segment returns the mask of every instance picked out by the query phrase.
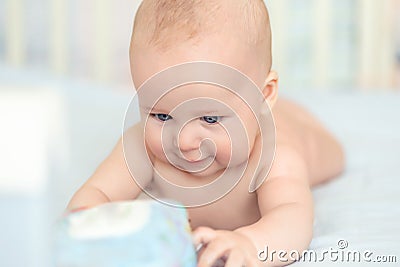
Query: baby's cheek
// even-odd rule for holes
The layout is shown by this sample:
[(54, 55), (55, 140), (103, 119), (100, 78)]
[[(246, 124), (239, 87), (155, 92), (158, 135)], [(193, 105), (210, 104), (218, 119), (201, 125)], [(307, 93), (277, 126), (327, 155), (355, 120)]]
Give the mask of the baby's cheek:
[(221, 164), (227, 167), (230, 163), (230, 166), (236, 166), (242, 164), (248, 160), (248, 154), (251, 149), (248, 141), (247, 136), (232, 135), (231, 137), (237, 139), (233, 140), (229, 137), (219, 143), (218, 148), (216, 160)]
[(161, 157), (161, 158), (165, 158), (165, 157), (162, 144), (161, 133), (156, 129), (153, 128), (155, 127), (148, 126), (146, 129), (145, 136), (146, 144), (151, 153), (158, 158)]
[(218, 153), (215, 159), (219, 165), (222, 165), (225, 169), (229, 164), (231, 156), (230, 153), (226, 153), (225, 151), (221, 153)]
[(219, 138), (219, 140), (215, 140), (216, 145), (217, 149), (217, 152), (215, 160), (220, 164), (224, 166), (226, 166), (228, 165), (230, 160), (231, 160), (232, 150), (232, 144), (230, 139), (227, 137), (225, 138)]

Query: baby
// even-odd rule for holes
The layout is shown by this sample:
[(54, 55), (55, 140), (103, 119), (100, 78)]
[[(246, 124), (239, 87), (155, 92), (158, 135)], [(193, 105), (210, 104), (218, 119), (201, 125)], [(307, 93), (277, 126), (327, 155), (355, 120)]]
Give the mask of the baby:
[[(135, 199), (145, 190), (149, 195), (176, 199), (186, 206), (195, 244), (199, 249), (198, 267), (212, 266), (217, 260), (223, 259), (226, 266), (278, 266), (290, 264), (288, 254), (265, 261), (259, 260), (259, 253), (267, 246), (269, 251), (302, 251), (307, 248), (312, 237), (313, 221), (313, 203), (310, 188), (338, 175), (344, 169), (344, 156), (340, 145), (334, 138), (314, 117), (301, 107), (289, 101), (278, 98), (278, 74), (271, 70), (271, 33), (268, 13), (263, 0), (144, 0), (136, 15), (131, 42), (130, 57), (132, 78), (139, 95), (139, 104), (142, 120), (137, 125), (127, 128), (123, 136), (107, 159), (102, 163), (91, 178), (76, 192), (68, 206), (69, 210), (90, 207), (106, 202)], [(148, 85), (152, 79), (170, 67), (184, 66), (169, 72), (172, 80), (179, 80), (183, 75), (175, 75), (176, 70), (189, 70), (197, 63), (201, 68), (218, 69), (231, 73), (237, 70), (238, 78), (251, 81), (256, 91), (250, 89), (242, 90), (239, 83), (231, 82), (239, 88), (227, 88), (206, 82), (180, 85), (162, 94)], [(225, 175), (225, 179), (234, 181), (221, 197), (214, 197), (214, 189), (206, 187)], [(200, 188), (200, 194), (179, 196), (179, 190), (166, 189), (166, 183), (161, 181), (167, 181), (182, 189)], [(270, 128), (270, 120), (261, 118), (269, 114), (265, 106), (272, 109), (274, 128)], [(148, 103), (145, 96), (157, 99), (156, 103)], [(258, 96), (252, 105), (249, 100), (253, 94)], [(267, 143), (272, 135), (274, 144)], [(251, 188), (252, 181), (259, 182)], [(183, 65), (194, 61), (194, 65)]]

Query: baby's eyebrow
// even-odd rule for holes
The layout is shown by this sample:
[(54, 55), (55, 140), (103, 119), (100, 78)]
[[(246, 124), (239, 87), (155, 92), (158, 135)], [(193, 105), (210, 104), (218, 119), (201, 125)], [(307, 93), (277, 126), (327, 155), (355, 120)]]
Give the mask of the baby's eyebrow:
[(207, 111), (202, 111), (198, 113), (201, 113), (205, 116), (209, 115), (207, 116), (218, 115), (220, 112), (221, 114), (221, 111), (215, 110), (211, 110)]
[(165, 112), (157, 109), (153, 107), (140, 107), (140, 110), (141, 108), (144, 112), (149, 113), (149, 112), (156, 113), (162, 113), (167, 114), (170, 112)]
[[(149, 113), (147, 112), (158, 113), (169, 114), (170, 112), (165, 111), (167, 110), (158, 109), (154, 107), (150, 107), (142, 106), (139, 108), (143, 110), (143, 111)], [(213, 109), (214, 110), (198, 110), (194, 112), (197, 114), (199, 114), (203, 116), (208, 115), (217, 115), (222, 112), (221, 110), (217, 110)]]
[(140, 106), (140, 109), (147, 112), (152, 110), (152, 108)]

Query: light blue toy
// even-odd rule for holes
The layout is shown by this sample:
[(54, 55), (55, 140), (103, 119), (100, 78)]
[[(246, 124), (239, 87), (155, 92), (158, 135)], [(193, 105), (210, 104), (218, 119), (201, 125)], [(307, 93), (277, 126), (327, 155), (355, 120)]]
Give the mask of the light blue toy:
[(189, 226), (185, 209), (167, 206), (159, 202), (147, 200), (134, 200), (136, 201), (109, 203), (93, 208), (69, 214), (60, 221), (57, 226), (55, 245), (55, 261), (57, 267), (188, 267), (196, 267), (196, 253), (192, 243)]

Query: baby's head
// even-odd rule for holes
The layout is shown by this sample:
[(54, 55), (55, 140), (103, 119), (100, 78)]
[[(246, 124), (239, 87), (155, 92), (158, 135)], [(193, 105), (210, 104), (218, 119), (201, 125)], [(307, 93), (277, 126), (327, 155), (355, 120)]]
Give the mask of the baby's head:
[(149, 77), (165, 68), (188, 61), (211, 61), (221, 63), (236, 68), (248, 76), (262, 89), (272, 64), (271, 47), (271, 33), (268, 13), (263, 0), (144, 0), (139, 8), (135, 20), (131, 42), (130, 56), (133, 79), (137, 88)]
[[(261, 91), (261, 96), (267, 100), (270, 106), (274, 104), (277, 94), (277, 76), (271, 70), (271, 33), (268, 13), (263, 0), (144, 0), (138, 10), (134, 25), (130, 50), (131, 71), (135, 87), (139, 88), (150, 77), (169, 67), (188, 62), (200, 61), (215, 62), (235, 68), (253, 81)], [(246, 131), (244, 143), (248, 144), (250, 153), (253, 148), (259, 130), (251, 110), (237, 97), (233, 97), (231, 92), (208, 84), (180, 86), (163, 97), (156, 105), (146, 109), (148, 121), (146, 125), (146, 142), (152, 153), (167, 161), (164, 155), (166, 144), (160, 137), (173, 121), (179, 121), (179, 113), (175, 118), (168, 115), (180, 104), (194, 98), (211, 98), (233, 107), (233, 111), (242, 123)], [(216, 109), (207, 111), (207, 106), (194, 105), (193, 117), (198, 116), (199, 120), (186, 121), (179, 130), (177, 146), (181, 152), (182, 159), (176, 159), (199, 165), (207, 156), (200, 147), (204, 140), (211, 140), (216, 151), (215, 162), (203, 174), (216, 173), (224, 168), (231, 159), (232, 148), (226, 128), (218, 124), (220, 120), (230, 121), (229, 112)]]

